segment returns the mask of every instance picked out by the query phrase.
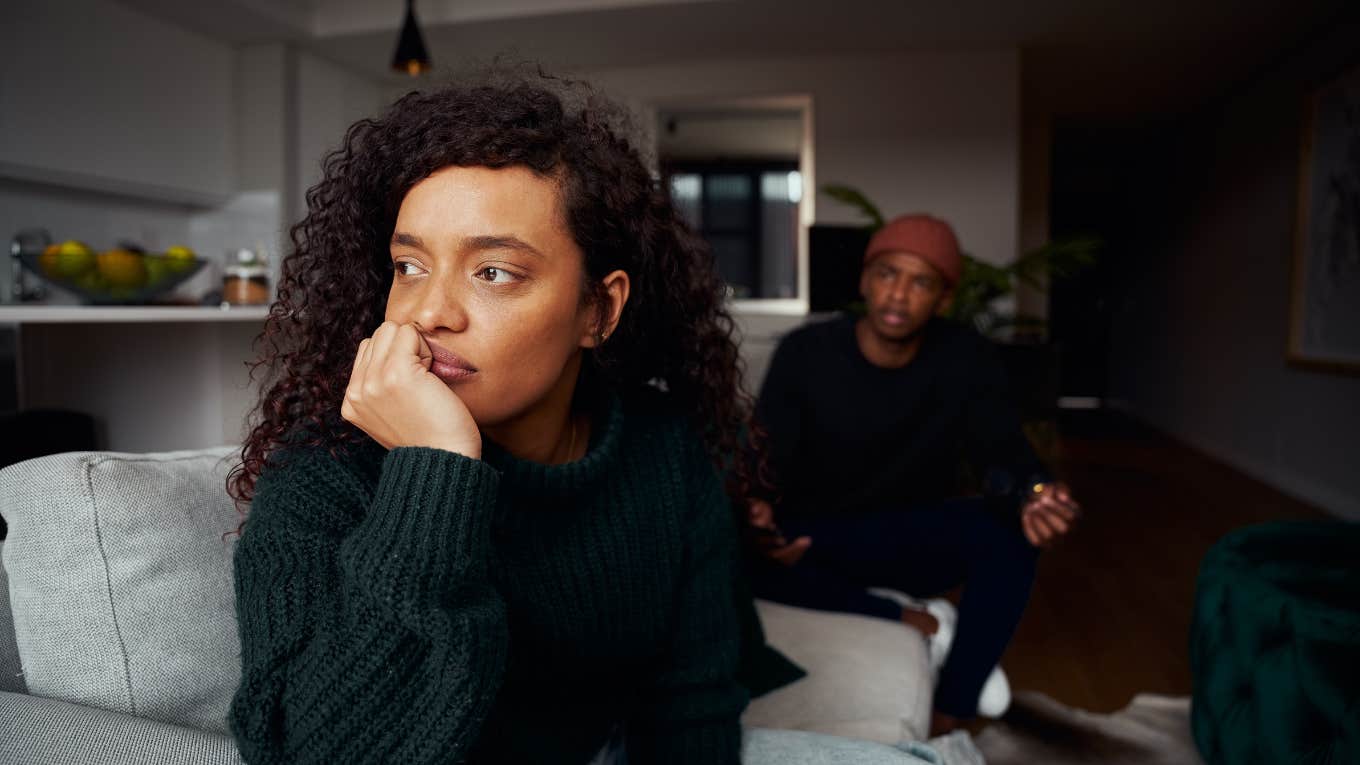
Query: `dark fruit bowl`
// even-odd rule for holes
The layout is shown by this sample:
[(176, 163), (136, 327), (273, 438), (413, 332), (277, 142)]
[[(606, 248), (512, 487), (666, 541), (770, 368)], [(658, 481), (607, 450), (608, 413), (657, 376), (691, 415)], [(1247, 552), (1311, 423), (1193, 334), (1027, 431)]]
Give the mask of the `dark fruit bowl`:
[(72, 264), (34, 254), (19, 255), (23, 267), (49, 284), (74, 294), (88, 305), (141, 305), (153, 303), (193, 276), (207, 262), (201, 259), (169, 258), (164, 255), (123, 251), (106, 263), (101, 263), (98, 255), (92, 263)]

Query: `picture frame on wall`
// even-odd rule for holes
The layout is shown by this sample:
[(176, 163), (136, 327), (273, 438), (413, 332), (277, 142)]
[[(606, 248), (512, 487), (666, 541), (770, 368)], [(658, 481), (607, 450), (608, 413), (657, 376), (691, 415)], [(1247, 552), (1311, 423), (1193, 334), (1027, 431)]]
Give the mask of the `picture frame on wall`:
[(1339, 373), (1360, 374), (1360, 62), (1313, 90), (1306, 102), (1302, 130), (1297, 219), (1294, 245), (1287, 359), (1292, 365)]

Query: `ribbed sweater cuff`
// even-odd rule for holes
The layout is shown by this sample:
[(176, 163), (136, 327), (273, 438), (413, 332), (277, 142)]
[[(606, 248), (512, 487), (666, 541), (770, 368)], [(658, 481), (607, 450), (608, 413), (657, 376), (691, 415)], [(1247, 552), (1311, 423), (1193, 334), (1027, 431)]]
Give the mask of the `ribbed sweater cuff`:
[(419, 605), (448, 595), (448, 587), (485, 578), (490, 544), (490, 530), (499, 482), (498, 473), (486, 463), (440, 449), (417, 447), (394, 448), (385, 456), (374, 498), (365, 520), (347, 540), (342, 554), (350, 570), (368, 589), (389, 588), (390, 592), (374, 594), (393, 604)]

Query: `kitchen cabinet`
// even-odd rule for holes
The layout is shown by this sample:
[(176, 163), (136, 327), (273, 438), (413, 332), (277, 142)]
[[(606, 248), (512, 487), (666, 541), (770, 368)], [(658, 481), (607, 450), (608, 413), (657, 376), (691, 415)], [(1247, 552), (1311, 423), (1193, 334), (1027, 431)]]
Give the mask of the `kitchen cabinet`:
[(254, 356), (252, 343), (263, 327), (267, 309), (263, 307), (117, 307), (0, 305), (0, 328), (11, 340), (0, 345), (13, 347), (13, 372), (19, 409), (56, 408), (86, 412), (95, 418), (99, 448), (132, 452), (186, 449), (241, 442), (246, 415), (257, 399), (257, 388), (250, 382), (247, 364)]

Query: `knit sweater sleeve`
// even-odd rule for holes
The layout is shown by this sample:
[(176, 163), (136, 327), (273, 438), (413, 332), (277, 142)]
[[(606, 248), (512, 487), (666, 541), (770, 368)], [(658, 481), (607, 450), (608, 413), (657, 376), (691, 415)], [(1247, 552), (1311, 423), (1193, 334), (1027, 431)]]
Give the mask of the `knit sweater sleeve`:
[(672, 637), (637, 709), (627, 723), (629, 763), (739, 763), (741, 733), (738, 719), (747, 702), (747, 692), (735, 681), (740, 644), (733, 589), (737, 568), (734, 518), (720, 480), (699, 444), (692, 446), (686, 478), (694, 491), (689, 517), (684, 519), (686, 543), (684, 572), (672, 612)]
[(385, 454), (376, 486), (324, 454), (305, 454), (264, 475), (235, 554), (237, 607), (242, 656), (242, 681), (230, 707), (229, 722), (244, 759), (249, 763), (460, 762), (472, 748), (499, 689), (506, 661), (508, 637), (505, 604), (489, 581), (490, 527), (498, 485), (497, 472), (483, 462), (433, 448), (397, 448)]
[(972, 386), (965, 400), (965, 444), (969, 459), (982, 478), (984, 494), (1019, 498), (1033, 481), (1050, 480), (1051, 474), (1035, 453), (1023, 430), (1020, 419), (1008, 392), (1007, 373), (994, 348), (985, 340), (973, 336), (969, 348), (971, 352)]

